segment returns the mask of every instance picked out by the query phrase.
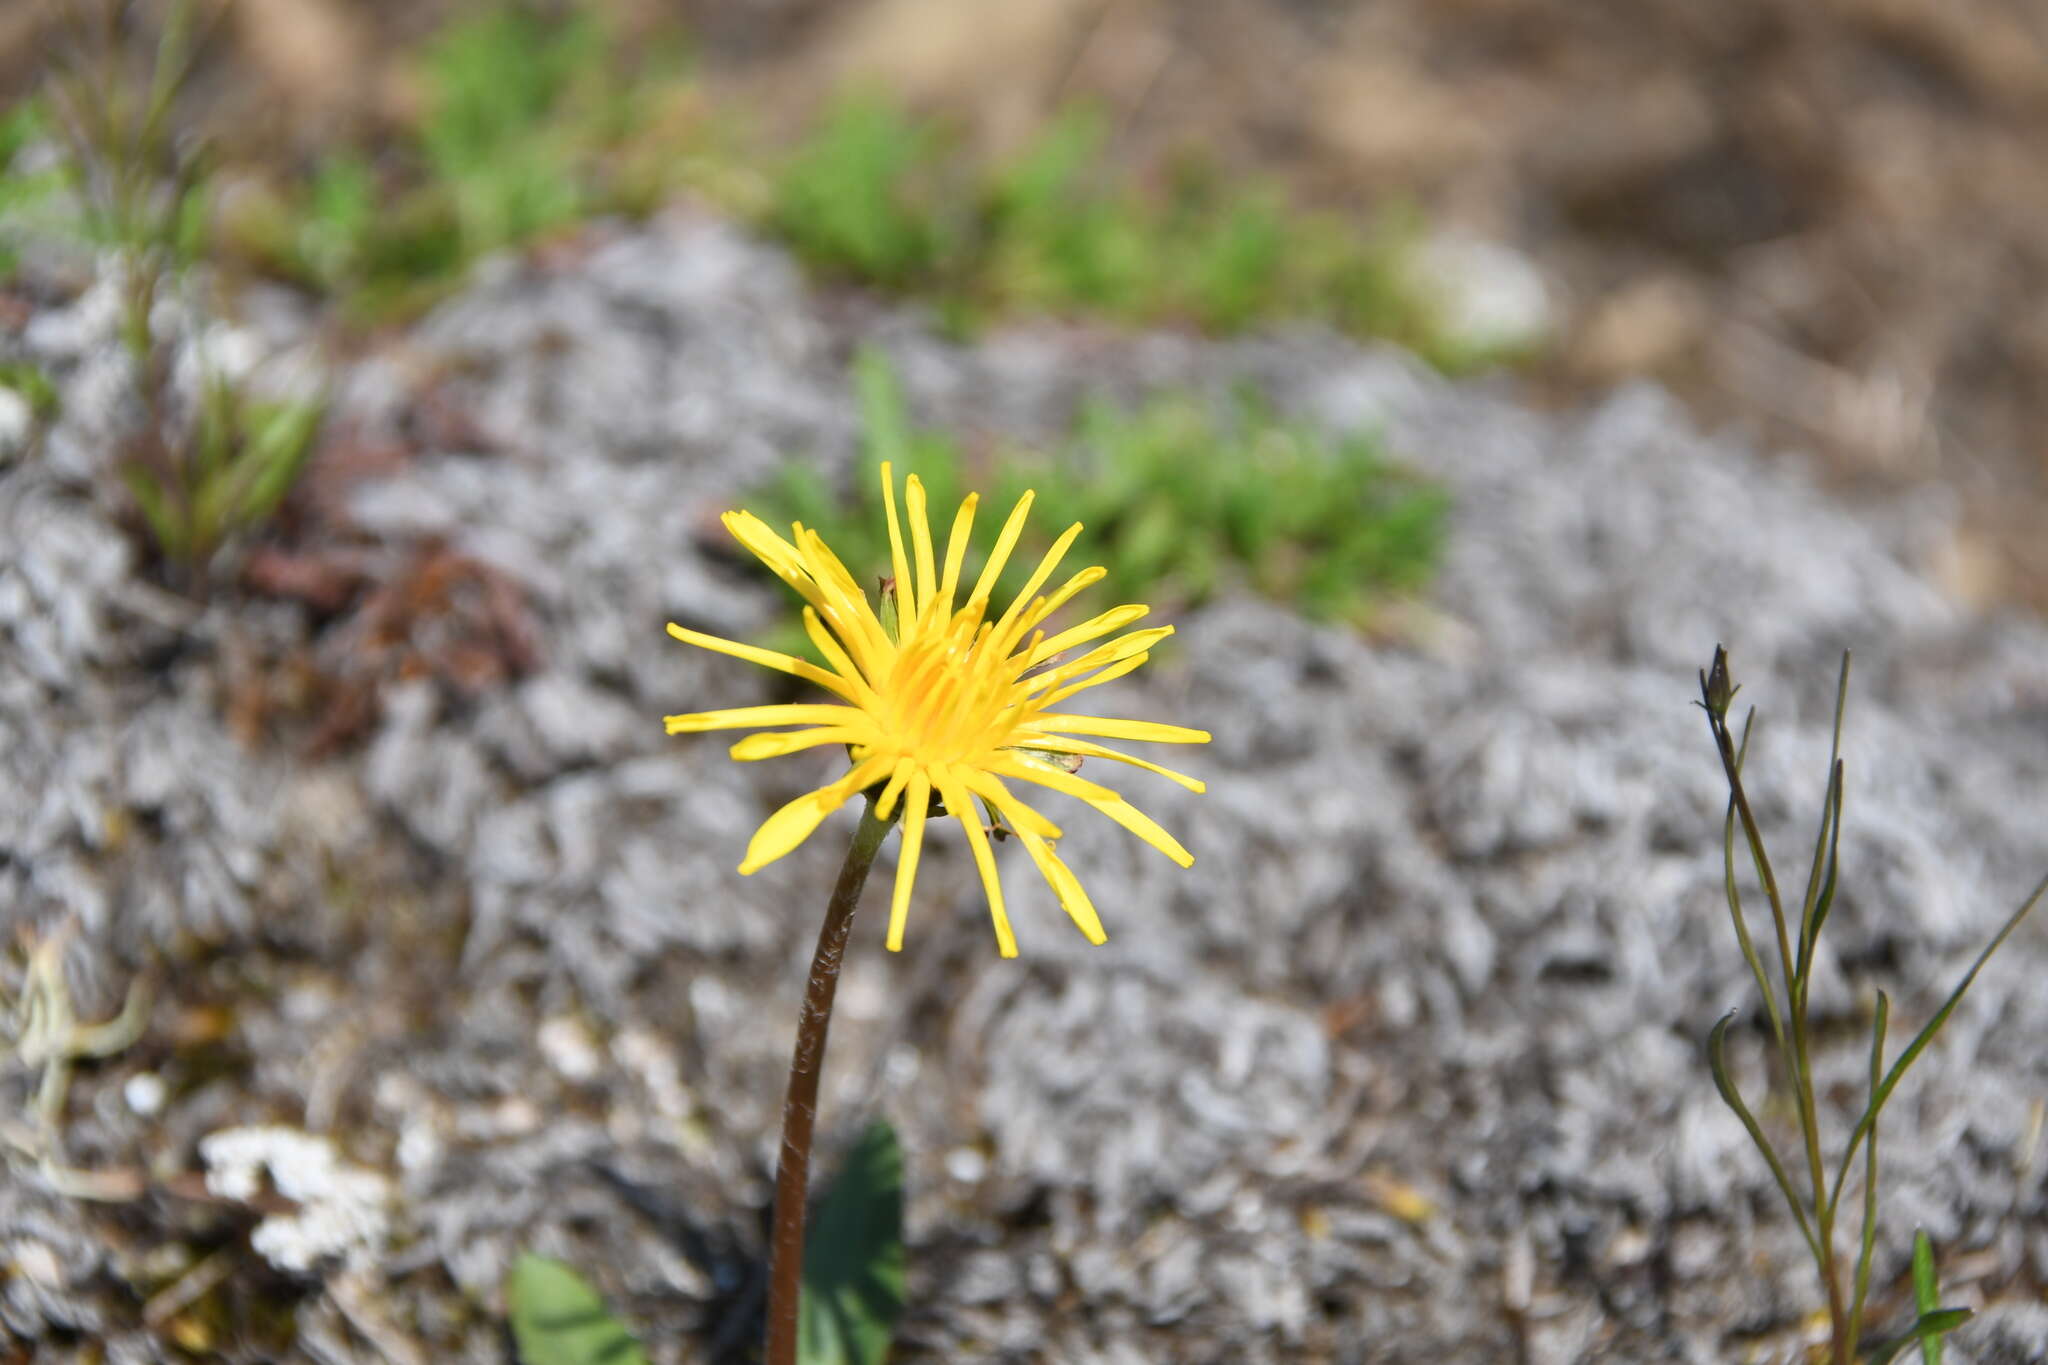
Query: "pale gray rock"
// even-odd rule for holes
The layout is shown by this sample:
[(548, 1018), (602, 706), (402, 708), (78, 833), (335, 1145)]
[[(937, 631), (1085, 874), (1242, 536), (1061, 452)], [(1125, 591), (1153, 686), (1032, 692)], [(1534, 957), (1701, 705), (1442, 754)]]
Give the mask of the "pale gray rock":
[[(1200, 797), (1136, 771), (1110, 779), (1198, 854), (1189, 873), (1089, 813), (1052, 806), (1112, 937), (1087, 946), (1014, 848), (1001, 861), (1024, 958), (1000, 962), (966, 850), (942, 833), (929, 846), (904, 954), (881, 950), (882, 884), (857, 922), (822, 1108), (828, 1147), (882, 1113), (901, 1129), (909, 1166), (912, 1297), (902, 1361), (1727, 1360), (1759, 1336), (1782, 1347), (1814, 1301), (1799, 1241), (1746, 1137), (1711, 1092), (1700, 1041), (1729, 1008), (1734, 1074), (1761, 1101), (1770, 1073), (1754, 983), (1733, 944), (1720, 882), (1723, 793), (1693, 681), (1718, 639), (1763, 715), (1747, 768), (1783, 876), (1800, 882), (1823, 784), (1838, 650), (1854, 644), (1843, 884), (1814, 988), (1831, 1143), (1847, 1136), (1873, 991), (1890, 992), (1898, 1048), (2047, 864), (2048, 629), (1951, 605), (1920, 568), (1948, 513), (1926, 496), (1845, 503), (1790, 459), (1700, 433), (1666, 397), (1642, 388), (1560, 417), (1307, 328), (1230, 342), (1020, 326), (962, 346), (916, 315), (813, 294), (787, 259), (721, 223), (681, 213), (642, 229), (602, 229), (581, 257), (499, 263), (392, 349), (330, 377), (342, 419), (412, 454), (352, 488), (345, 534), (373, 547), (438, 540), (502, 573), (530, 617), (538, 655), (522, 674), (474, 695), (428, 676), (381, 686), (371, 735), (315, 767), (282, 743), (244, 744), (226, 721), (232, 658), (312, 646), (315, 621), (235, 597), (182, 608), (143, 582), (95, 464), (125, 418), (102, 281), (11, 342), (56, 377), (64, 412), (37, 453), (0, 471), (0, 928), (81, 926), (69, 965), (95, 1018), (147, 963), (169, 968), (150, 1039), (78, 1077), (66, 1124), (74, 1161), (197, 1172), (205, 1134), (261, 1123), (298, 1127), (390, 1185), (396, 1238), (367, 1267), (381, 1304), (427, 1359), (495, 1359), (502, 1273), (528, 1247), (575, 1259), (666, 1358), (733, 1359), (753, 1331), (761, 1230), (796, 996), (846, 821), (747, 879), (735, 867), (762, 817), (837, 771), (830, 752), (739, 766), (720, 735), (665, 738), (662, 714), (773, 700), (778, 679), (665, 638), (663, 622), (759, 639), (782, 599), (738, 567), (715, 520), (788, 459), (849, 475), (859, 442), (847, 357), (870, 344), (892, 357), (921, 420), (1015, 441), (1051, 441), (1084, 398), (1258, 386), (1282, 413), (1333, 433), (1368, 432), (1453, 490), (1453, 526), (1422, 632), (1376, 642), (1237, 594), (1183, 615), (1173, 650), (1097, 698), (1102, 710), (1209, 726), (1213, 745), (1162, 757), (1211, 783)], [(1985, 1361), (2039, 1354), (2025, 1297), (2043, 1278), (2048, 925), (2016, 935), (1887, 1113), (1880, 1283), (1894, 1285), (1916, 1223), (2003, 1296), (1954, 1349)], [(0, 1342), (87, 1331), (128, 1360), (163, 1358), (117, 1252), (159, 1205), (114, 1213), (59, 1199), (14, 1170), (0, 1184), (0, 1247), (39, 1272), (0, 1275)], [(231, 1012), (229, 1065), (188, 1076), (166, 1029), (188, 1004)], [(303, 318), (265, 304), (227, 334), (180, 303), (165, 325), (293, 356)], [(314, 1258), (302, 1356), (337, 1359), (350, 1338)], [(543, 1022), (571, 1018), (595, 1062), (565, 1070), (541, 1043)], [(119, 1097), (143, 1069), (165, 1079), (165, 1108), (146, 1124)], [(423, 374), (460, 423), (413, 423)], [(34, 1080), (0, 1058), (8, 1104)]]

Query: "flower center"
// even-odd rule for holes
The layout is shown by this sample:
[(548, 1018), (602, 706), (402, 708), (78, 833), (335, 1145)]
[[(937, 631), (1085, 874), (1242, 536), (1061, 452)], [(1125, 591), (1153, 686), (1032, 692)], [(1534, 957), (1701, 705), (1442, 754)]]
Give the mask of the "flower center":
[(880, 693), (886, 729), (905, 755), (925, 763), (966, 762), (1000, 745), (1017, 723), (1014, 670), (1016, 661), (1007, 657), (992, 638), (992, 624), (984, 621), (982, 603), (971, 603), (940, 623), (925, 617), (904, 632), (893, 667)]

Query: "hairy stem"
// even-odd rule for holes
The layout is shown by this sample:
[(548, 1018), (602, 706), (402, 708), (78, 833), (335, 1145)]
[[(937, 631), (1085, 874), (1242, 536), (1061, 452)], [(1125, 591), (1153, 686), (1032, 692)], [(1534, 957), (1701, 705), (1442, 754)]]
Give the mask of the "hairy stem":
[(766, 1365), (796, 1365), (809, 1165), (815, 1126), (819, 1082), (840, 967), (858, 900), (889, 824), (876, 817), (871, 799), (866, 805), (825, 913), (799, 1018), (785, 1104), (772, 1227)]

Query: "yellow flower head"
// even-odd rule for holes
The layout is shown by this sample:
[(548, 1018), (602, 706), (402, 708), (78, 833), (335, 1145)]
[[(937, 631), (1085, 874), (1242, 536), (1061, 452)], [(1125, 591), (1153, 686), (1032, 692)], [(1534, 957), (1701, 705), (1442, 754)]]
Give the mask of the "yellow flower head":
[(837, 696), (842, 704), (767, 705), (665, 717), (668, 734), (760, 726), (806, 727), (751, 735), (732, 745), (735, 760), (759, 760), (829, 743), (847, 745), (854, 765), (845, 776), (780, 808), (754, 833), (739, 871), (748, 874), (798, 847), (823, 819), (856, 794), (882, 783), (876, 814), (886, 821), (902, 803), (903, 837), (886, 943), (900, 949), (927, 817), (935, 796), (961, 821), (987, 894), (1001, 954), (1017, 955), (988, 838), (975, 799), (1003, 818), (1091, 943), (1107, 938), (1086, 891), (1052, 847), (1061, 830), (1013, 792), (1006, 778), (1077, 797), (1186, 867), (1194, 858), (1172, 836), (1110, 789), (1075, 775), (1073, 759), (1095, 756), (1144, 768), (1201, 793), (1202, 782), (1082, 737), (1201, 744), (1211, 737), (1203, 731), (1145, 721), (1070, 714), (1052, 709), (1072, 695), (1135, 670), (1172, 626), (1129, 631), (1061, 662), (1065, 652), (1118, 632), (1148, 614), (1145, 605), (1122, 605), (1048, 638), (1040, 623), (1106, 571), (1096, 566), (1078, 572), (1049, 594), (1037, 596), (1082, 528), (1074, 524), (1058, 539), (1006, 611), (991, 620), (989, 597), (1022, 531), (1034, 494), (1021, 497), (962, 606), (954, 606), (978, 498), (968, 494), (954, 520), (942, 567), (936, 561), (922, 483), (913, 475), (904, 489), (911, 544), (906, 552), (890, 465), (881, 467), (893, 563), (894, 630), (885, 625), (845, 566), (814, 531), (795, 523), (791, 543), (746, 511), (727, 512), (722, 520), (734, 537), (803, 597), (805, 630), (830, 667), (670, 625), (674, 638), (800, 677)]

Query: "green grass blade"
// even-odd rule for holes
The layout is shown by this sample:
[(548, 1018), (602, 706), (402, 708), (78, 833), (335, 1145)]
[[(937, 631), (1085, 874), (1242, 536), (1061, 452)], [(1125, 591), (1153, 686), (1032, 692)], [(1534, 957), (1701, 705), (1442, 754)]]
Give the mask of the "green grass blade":
[(248, 447), (238, 464), (248, 471), (234, 515), (242, 522), (256, 522), (272, 514), (292, 488), (312, 451), (326, 408), (320, 399), (282, 404), (265, 416), (249, 440)]
[(1818, 934), (1816, 909), (1826, 875), (1827, 853), (1831, 841), (1830, 828), (1834, 825), (1833, 838), (1838, 842), (1840, 801), (1839, 783), (1841, 779), (1840, 746), (1852, 655), (1845, 650), (1840, 670), (1834, 713), (1828, 783), (1807, 886), (1802, 903), (1799, 961), (1802, 979), (1810, 967), (1814, 942)]
[(1916, 1322), (1903, 1333), (1875, 1347), (1864, 1357), (1865, 1365), (1887, 1365), (1914, 1343), (1923, 1343), (1954, 1331), (1973, 1316), (1972, 1310), (1965, 1308), (1950, 1308), (1922, 1314)]
[(1820, 899), (1822, 885), (1827, 880), (1828, 858), (1835, 815), (1839, 802), (1839, 785), (1842, 764), (1836, 759), (1831, 764), (1809, 875), (1809, 882), (1803, 898), (1795, 978), (1802, 998), (1811, 968), (1817, 934), (1815, 909)]
[(137, 466), (122, 471), (122, 477), (159, 548), (167, 559), (181, 562), (188, 557), (190, 539), (185, 521), (160, 483), (147, 471)]
[(1812, 964), (1811, 954), (1834, 901), (1839, 879), (1839, 849), (1842, 809), (1845, 786), (1845, 764), (1837, 758), (1831, 783), (1831, 805), (1830, 834), (1825, 863), (1825, 873), (1813, 907), (1808, 943), (1809, 956), (1801, 979), (1809, 977)]
[(173, 100), (186, 81), (190, 66), (193, 7), (189, 0), (180, 0), (172, 6), (156, 46), (149, 89), (140, 128), (141, 136), (150, 137), (162, 133)]
[[(1860, 1250), (1854, 1278), (1854, 1294), (1849, 1317), (1850, 1352), (1852, 1356), (1861, 1325), (1863, 1309), (1867, 1300), (1877, 1225), (1877, 1194), (1879, 1174), (1877, 1125), (1873, 1123), (1866, 1141), (1866, 1180)], [(1873, 1095), (1881, 1082), (1884, 1044), (1889, 1016), (1889, 1002), (1885, 992), (1878, 991), (1869, 1064), (1870, 1085)]]
[(856, 390), (869, 459), (873, 463), (892, 462), (900, 479), (912, 471), (912, 444), (906, 406), (900, 386), (886, 357), (872, 347), (861, 349), (855, 364)]
[(1939, 1009), (1891, 1066), (1850, 1136), (1844, 1150), (1843, 1164), (1830, 1204), (1838, 1200), (1842, 1181), (1857, 1147), (1874, 1125), (1883, 1106), (1907, 1071), (1943, 1027), (1984, 965), (2048, 891), (2048, 876), (2044, 878), (2004, 923), (1975, 960)]
[[(1724, 822), (1724, 881), (1731, 917), (1740, 948), (1757, 982), (1776, 1045), (1782, 1055), (1787, 1049), (1783, 1017), (1766, 969), (1755, 947), (1747, 925), (1736, 875), (1735, 853), (1736, 804), (1731, 794)], [(1752, 713), (1745, 725), (1734, 763), (1738, 774), (1745, 759), (1751, 732)]]
[[(1726, 702), (1732, 699), (1733, 691), (1726, 691), (1717, 712), (1710, 698), (1707, 708), (1733, 801), (1752, 861), (1771, 912), (1788, 1005), (1794, 1012), (1795, 1029), (1798, 1017), (1797, 966), (1782, 898), (1762, 837), (1751, 811), (1725, 718)], [(1717, 648), (1715, 667), (1725, 691), (1726, 673), (1723, 653)], [(1744, 721), (1745, 750), (1756, 714), (1752, 707)], [(1786, 1053), (1796, 1074), (1799, 1065), (1796, 1049)]]
[[(1924, 1229), (1916, 1229), (1912, 1258), (1912, 1274), (1917, 1312), (1924, 1317), (1937, 1311), (1939, 1302), (1938, 1275), (1932, 1243)], [(1923, 1365), (1942, 1365), (1943, 1353), (1942, 1333), (1933, 1333), (1921, 1339)]]
[(1711, 1031), (1707, 1046), (1710, 1068), (1719, 1093), (1743, 1125), (1767, 1163), (1773, 1177), (1782, 1192), (1817, 1263), (1822, 1263), (1821, 1248), (1805, 1210), (1782, 1164), (1754, 1116), (1740, 1097), (1725, 1061), (1725, 1033), (1737, 1014), (1732, 1011), (1720, 1019)]

